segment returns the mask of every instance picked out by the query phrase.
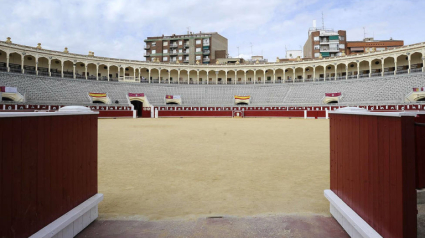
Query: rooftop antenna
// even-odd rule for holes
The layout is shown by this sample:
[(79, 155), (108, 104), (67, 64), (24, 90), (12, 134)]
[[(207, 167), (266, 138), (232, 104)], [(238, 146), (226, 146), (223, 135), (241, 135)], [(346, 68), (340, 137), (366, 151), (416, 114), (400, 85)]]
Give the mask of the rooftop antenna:
[(322, 29), (325, 30), (324, 16), (324, 14), (322, 11)]

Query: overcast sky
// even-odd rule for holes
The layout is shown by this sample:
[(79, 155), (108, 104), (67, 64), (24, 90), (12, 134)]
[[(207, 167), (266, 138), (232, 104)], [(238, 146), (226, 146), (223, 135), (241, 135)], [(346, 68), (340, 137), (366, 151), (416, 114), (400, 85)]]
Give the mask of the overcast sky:
[(366, 28), (367, 37), (386, 40), (391, 38), (404, 40), (406, 45), (425, 41), (425, 1), (407, 0), (280, 0), (171, 0), (116, 0), (112, 1), (102, 0), (0, 0), (0, 39), (5, 40), (9, 35), (14, 43), (35, 46), (40, 42), (43, 48), (62, 51), (64, 47), (68, 47), (70, 52), (85, 54), (93, 50), (96, 56), (144, 60), (143, 40), (150, 36), (178, 34), (185, 34), (188, 26), (192, 32), (217, 32), (228, 39), (230, 56), (238, 56), (238, 51), (243, 58), (251, 57), (251, 42), (254, 55), (263, 55), (271, 61), (285, 56), (285, 49), (301, 49), (305, 42), (313, 20), (317, 19), (317, 25), (321, 26), (322, 11), (325, 17), (325, 27), (337, 30), (347, 30), (347, 40), (363, 40), (363, 27)]

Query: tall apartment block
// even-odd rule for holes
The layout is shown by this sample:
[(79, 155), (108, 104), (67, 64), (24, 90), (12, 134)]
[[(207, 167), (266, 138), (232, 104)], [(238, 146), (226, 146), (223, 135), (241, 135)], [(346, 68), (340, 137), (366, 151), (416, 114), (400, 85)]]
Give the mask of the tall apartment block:
[(335, 31), (332, 29), (320, 29), (315, 27), (310, 28), (308, 34), (308, 38), (303, 48), (303, 54), (304, 58), (320, 58), (320, 56), (325, 57), (330, 57), (339, 56), (343, 54), (341, 53), (346, 53), (346, 31), (343, 30)]
[(219, 58), (226, 58), (228, 51), (228, 40), (216, 32), (210, 33), (203, 33), (201, 32), (197, 34), (191, 32), (185, 35), (177, 35), (153, 37), (149, 37), (145, 40), (146, 44), (144, 48), (146, 51), (145, 56), (147, 61), (172, 62), (176, 62), (177, 60), (181, 63), (194, 64), (198, 62), (201, 64), (208, 64)]

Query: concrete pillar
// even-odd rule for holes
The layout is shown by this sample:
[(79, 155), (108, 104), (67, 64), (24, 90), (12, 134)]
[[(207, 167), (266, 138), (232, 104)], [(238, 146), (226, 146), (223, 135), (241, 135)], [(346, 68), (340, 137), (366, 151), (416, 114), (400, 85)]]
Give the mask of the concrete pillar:
[(238, 79), (237, 76), (237, 72), (239, 71), (235, 70), (235, 81), (234, 83), (235, 85)]
[(73, 78), (76, 79), (76, 65), (74, 62), (73, 67)]
[(188, 85), (190, 82), (190, 71), (187, 72), (188, 76)]
[(246, 74), (248, 73), (245, 71), (244, 72), (244, 81), (246, 85), (247, 79)]
[(283, 83), (286, 83), (286, 70), (287, 69), (283, 68)]
[(120, 68), (122, 67), (118, 66), (118, 80), (119, 82), (120, 74)]
[(346, 80), (348, 80), (348, 65), (346, 65), (345, 69), (346, 67)]
[(220, 72), (216, 71), (215, 70), (216, 76), (216, 84), (218, 84), (218, 73)]
[(303, 82), (305, 82), (305, 68), (303, 68)]
[(264, 85), (266, 81), (266, 70), (262, 71), (264, 72), (263, 83)]
[(51, 78), (51, 61), (52, 60), (48, 59), (48, 73)]
[(161, 69), (159, 69), (158, 72), (158, 82), (160, 85), (161, 81)]
[(110, 81), (110, 75), (109, 77), (110, 73), (110, 68), (108, 64), (107, 69), (107, 80)]
[(371, 77), (372, 71), (372, 61), (369, 61), (369, 77)]
[(133, 80), (136, 81), (136, 70), (137, 69), (133, 68)]
[(315, 79), (316, 75), (316, 71), (315, 73), (316, 70), (314, 69), (317, 67), (313, 66), (313, 81), (315, 81), (316, 77)]
[(257, 79), (256, 78), (256, 70), (252, 71), (254, 72), (254, 76), (253, 79), (254, 77), (253, 83), (255, 84)]
[(394, 60), (395, 58), (394, 63), (395, 64), (394, 75), (398, 74), (397, 73), (397, 60), (395, 57)]
[(197, 71), (197, 84), (199, 84), (199, 71)]
[(227, 71), (225, 71), (225, 80), (224, 81), (226, 85), (227, 83)]
[(276, 74), (274, 69), (273, 71), (273, 84), (275, 84), (276, 78)]
[(7, 72), (10, 72), (9, 66), (10, 56), (8, 52), (6, 56), (7, 60), (6, 64), (7, 70)]
[(168, 70), (168, 84), (170, 84), (171, 74), (171, 70)]
[(209, 71), (207, 71), (206, 74), (207, 79), (206, 80), (208, 86), (209, 83)]
[(357, 65), (357, 79), (359, 79), (360, 71), (359, 73), (360, 69), (360, 62), (358, 62)]
[(295, 73), (296, 70), (294, 66), (293, 71), (293, 84), (295, 81), (296, 71)]
[(24, 55), (22, 55), (21, 60), (21, 73), (24, 73)]
[(151, 81), (151, 76), (150, 78), (151, 73), (151, 69), (149, 67), (148, 72), (148, 82), (150, 85)]
[[(425, 66), (425, 57), (422, 57), (423, 63), (422, 72), (425, 72), (424, 70)], [(422, 53), (422, 55), (423, 55), (423, 54)]]
[(327, 66), (322, 67), (324, 68), (324, 81), (326, 81), (326, 68)]
[(177, 79), (179, 85), (180, 82), (180, 70), (178, 70), (178, 78)]
[(36, 75), (38, 75), (38, 58), (36, 58), (35, 68), (36, 72)]
[(384, 69), (385, 71), (384, 64), (384, 59), (382, 59), (381, 62), (382, 67), (381, 74), (382, 78), (384, 75)]
[(99, 66), (100, 65), (96, 64), (96, 79), (98, 82), (99, 79), (99, 75), (98, 77), (99, 73)]
[(408, 74), (410, 74), (411, 70), (411, 58), (409, 54), (408, 59)]
[(61, 78), (64, 78), (64, 71), (63, 73), (64, 69), (64, 63), (65, 62), (61, 61)]
[(88, 67), (86, 63), (85, 68), (85, 77), (87, 81), (88, 79)]

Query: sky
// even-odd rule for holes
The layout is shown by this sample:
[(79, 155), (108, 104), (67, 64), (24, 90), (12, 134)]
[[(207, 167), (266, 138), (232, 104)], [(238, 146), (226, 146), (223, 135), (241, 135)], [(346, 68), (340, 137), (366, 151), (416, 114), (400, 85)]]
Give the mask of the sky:
[(317, 20), (317, 25), (321, 27), (323, 12), (325, 28), (347, 31), (347, 41), (363, 40), (365, 27), (367, 37), (374, 37), (379, 40), (387, 40), (391, 38), (401, 40), (406, 44), (425, 42), (425, 13), (425, 1), (421, 0), (291, 0), (129, 0), (0, 0), (0, 41), (10, 37), (14, 43), (32, 46), (42, 43), (42, 48), (63, 51), (65, 46), (73, 53), (86, 54), (91, 50), (98, 56), (139, 60), (144, 60), (144, 41), (146, 37), (187, 33), (188, 29), (192, 32), (217, 32), (228, 39), (229, 56), (249, 58), (253, 55), (262, 55), (270, 61), (285, 57), (285, 48), (289, 50), (301, 50), (307, 38), (313, 20)]

